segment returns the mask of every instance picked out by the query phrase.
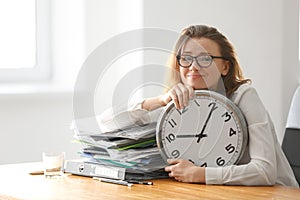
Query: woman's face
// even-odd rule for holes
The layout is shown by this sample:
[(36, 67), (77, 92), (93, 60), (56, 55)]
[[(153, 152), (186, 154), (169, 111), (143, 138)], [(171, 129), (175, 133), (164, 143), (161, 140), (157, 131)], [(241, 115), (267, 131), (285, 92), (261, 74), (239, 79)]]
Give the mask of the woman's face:
[[(218, 82), (220, 79), (221, 75), (227, 75), (229, 68), (229, 64), (227, 60), (221, 59), (213, 59), (213, 62), (209, 66), (205, 68), (199, 67), (195, 59), (194, 58), (192, 65), (187, 68), (180, 67), (180, 73), (181, 79), (184, 85), (188, 85), (196, 89), (209, 89), (211, 90), (216, 89)], [(182, 49), (181, 56), (185, 55), (189, 55), (195, 57), (203, 54), (207, 54), (213, 56), (221, 56), (218, 44), (212, 40), (205, 38), (193, 38), (189, 39)]]

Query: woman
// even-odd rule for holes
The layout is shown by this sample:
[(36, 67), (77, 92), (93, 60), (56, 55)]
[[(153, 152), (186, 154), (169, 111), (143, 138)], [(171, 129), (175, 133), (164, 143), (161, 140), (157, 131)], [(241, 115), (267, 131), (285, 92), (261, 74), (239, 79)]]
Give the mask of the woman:
[[(255, 89), (251, 87), (249, 79), (244, 79), (233, 47), (226, 37), (220, 33), (217, 29), (203, 25), (195, 25), (184, 29), (176, 44), (175, 49), (176, 55), (171, 56), (169, 66), (173, 69), (168, 83), (170, 89), (164, 94), (160, 96), (146, 99), (134, 107), (134, 110), (153, 111), (164, 106), (168, 103), (173, 100), (177, 109), (182, 109), (188, 105), (188, 101), (193, 98), (194, 90), (203, 89), (213, 90), (224, 94), (236, 104), (243, 113), (248, 124), (249, 138), (249, 143), (243, 156), (238, 164), (220, 168), (195, 166), (191, 161), (179, 159), (168, 159), (170, 165), (165, 167), (170, 177), (174, 177), (177, 181), (196, 183), (237, 185), (272, 185), (276, 184), (297, 187), (299, 187), (288, 162), (277, 140), (276, 134), (271, 120)], [(144, 122), (150, 119), (135, 117)], [(157, 120), (158, 116), (153, 118)]]

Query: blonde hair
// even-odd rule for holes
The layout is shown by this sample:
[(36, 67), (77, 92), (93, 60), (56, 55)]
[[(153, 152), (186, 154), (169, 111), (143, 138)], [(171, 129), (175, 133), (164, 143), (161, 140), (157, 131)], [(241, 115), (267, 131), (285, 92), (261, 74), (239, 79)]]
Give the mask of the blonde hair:
[(226, 92), (226, 96), (230, 97), (232, 94), (240, 85), (252, 81), (249, 79), (245, 79), (241, 68), (238, 62), (237, 56), (233, 46), (225, 36), (219, 32), (216, 28), (203, 25), (191, 25), (183, 30), (180, 37), (177, 41), (174, 49), (174, 53), (170, 56), (168, 61), (168, 65), (171, 69), (168, 74), (167, 84), (168, 88), (170, 88), (177, 84), (181, 82), (181, 79), (179, 71), (179, 66), (177, 62), (176, 57), (180, 52), (182, 47), (188, 39), (193, 38), (206, 38), (212, 40), (217, 43), (220, 49), (221, 56), (225, 57), (228, 62), (229, 60), (229, 70), (226, 76), (222, 76)]

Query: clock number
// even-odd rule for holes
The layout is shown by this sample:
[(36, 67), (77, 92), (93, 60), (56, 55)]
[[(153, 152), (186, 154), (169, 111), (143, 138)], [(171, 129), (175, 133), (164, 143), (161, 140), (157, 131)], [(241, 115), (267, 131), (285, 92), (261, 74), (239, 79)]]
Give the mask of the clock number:
[(200, 105), (197, 100), (194, 100), (195, 104), (199, 107), (200, 107)]
[(189, 159), (189, 161), (194, 164), (196, 163), (193, 161), (194, 160)]
[(172, 133), (171, 133), (167, 136), (166, 137), (166, 138), (168, 141), (170, 143), (175, 140), (175, 135)]
[(175, 151), (172, 151), (171, 155), (175, 158), (178, 158), (180, 156), (180, 152), (177, 150), (173, 150)]
[(212, 102), (207, 106), (210, 107), (212, 106), (210, 105), (214, 106), (211, 108), (210, 114), (219, 107), (216, 106), (216, 102)]
[(173, 120), (175, 119), (172, 119), (167, 122), (171, 125), (172, 129), (173, 128), (178, 124)]
[(230, 113), (227, 112), (225, 113), (220, 117), (225, 117), (225, 121), (223, 122), (226, 122), (230, 120), (231, 119), (231, 115), (229, 115), (233, 113), (228, 114)]
[(176, 109), (179, 114), (180, 115), (184, 114), (188, 109), (186, 106), (184, 109), (180, 110)]
[(231, 136), (236, 135), (236, 131), (232, 128), (230, 128), (229, 134), (230, 138)]
[(216, 164), (219, 166), (223, 166), (225, 164), (225, 160), (223, 159), (221, 158), (223, 157), (218, 157), (216, 161)]
[(225, 147), (225, 148), (229, 154), (233, 153), (235, 151), (235, 147), (231, 144), (230, 144)]
[(200, 167), (207, 167), (207, 163), (205, 163), (207, 162), (203, 163)]

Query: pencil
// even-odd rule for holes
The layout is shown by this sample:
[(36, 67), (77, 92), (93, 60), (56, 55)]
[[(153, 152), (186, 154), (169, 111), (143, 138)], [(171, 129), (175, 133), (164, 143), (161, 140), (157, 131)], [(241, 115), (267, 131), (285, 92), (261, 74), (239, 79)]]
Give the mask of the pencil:
[(153, 182), (144, 181), (130, 180), (129, 179), (128, 183), (137, 184), (149, 185), (153, 185)]
[(122, 180), (118, 180), (105, 178), (93, 177), (93, 179), (98, 180), (102, 182), (117, 184), (126, 186), (130, 187), (134, 184), (132, 183), (130, 183), (126, 181)]

